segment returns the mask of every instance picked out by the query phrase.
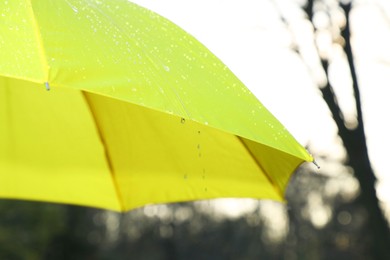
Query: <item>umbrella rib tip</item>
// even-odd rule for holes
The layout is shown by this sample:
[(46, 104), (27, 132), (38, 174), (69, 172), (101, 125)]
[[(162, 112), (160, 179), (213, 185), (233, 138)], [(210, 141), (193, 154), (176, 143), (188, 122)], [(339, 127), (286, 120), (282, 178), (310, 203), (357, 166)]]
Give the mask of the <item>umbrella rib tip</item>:
[(316, 166), (318, 170), (321, 168), (318, 163), (314, 160), (311, 162)]
[(45, 87), (47, 91), (50, 91), (50, 87), (49, 82), (45, 82), (44, 85), (45, 83)]

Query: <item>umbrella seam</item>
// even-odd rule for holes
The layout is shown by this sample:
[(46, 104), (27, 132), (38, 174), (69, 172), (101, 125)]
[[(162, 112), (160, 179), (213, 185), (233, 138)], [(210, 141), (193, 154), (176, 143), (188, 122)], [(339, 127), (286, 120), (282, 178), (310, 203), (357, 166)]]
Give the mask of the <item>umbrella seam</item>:
[(106, 159), (107, 163), (111, 176), (111, 177), (115, 191), (120, 207), (120, 211), (123, 212), (125, 211), (125, 207), (123, 198), (120, 192), (119, 186), (115, 178), (114, 174), (114, 170), (111, 159), (109, 154), (107, 145), (104, 139), (103, 135), (98, 126), (98, 122), (89, 100), (84, 91), (81, 91), (83, 97), (87, 104), (87, 106), (92, 116), (95, 127), (103, 147), (104, 151), (104, 155)]
[(47, 62), (46, 55), (43, 42), (42, 35), (40, 32), (37, 19), (36, 18), (32, 5), (31, 1), (27, 0), (25, 0), (26, 4), (27, 5), (31, 15), (32, 21), (33, 19), (33, 24), (35, 35), (37, 41), (39, 53), (40, 58), (45, 79), (46, 83), (48, 80), (49, 75), (48, 69), (49, 71), (49, 66)]
[(269, 182), (275, 189), (280, 196), (281, 196), (282, 200), (284, 200), (284, 194), (280, 188), (273, 180), (271, 177), (256, 158), (252, 152), (242, 139), (238, 136), (236, 136), (243, 146), (245, 147), (249, 154), (255, 162), (256, 164), (262, 171)]

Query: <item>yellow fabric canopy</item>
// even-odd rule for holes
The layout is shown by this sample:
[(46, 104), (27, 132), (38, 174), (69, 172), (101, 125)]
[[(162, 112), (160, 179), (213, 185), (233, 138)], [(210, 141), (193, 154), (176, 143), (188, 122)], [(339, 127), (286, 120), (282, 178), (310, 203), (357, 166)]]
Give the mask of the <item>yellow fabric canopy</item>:
[(281, 201), (290, 176), (302, 162), (314, 160), (305, 150), (222, 62), (194, 38), (166, 19), (150, 11), (124, 0), (62, 0), (18, 1), (0, 1), (0, 197), (75, 204), (124, 211), (151, 203), (162, 203), (226, 197), (244, 197), (273, 199)]

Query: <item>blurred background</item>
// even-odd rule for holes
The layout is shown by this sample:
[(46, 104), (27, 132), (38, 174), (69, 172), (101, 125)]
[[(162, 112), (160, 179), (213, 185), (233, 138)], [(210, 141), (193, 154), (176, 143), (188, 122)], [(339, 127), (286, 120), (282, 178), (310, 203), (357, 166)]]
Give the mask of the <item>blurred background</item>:
[(390, 108), (390, 47), (390, 2), (386, 0), (212, 0), (136, 0), (135, 2), (166, 17), (183, 28), (198, 39), (222, 60), (313, 155), (320, 166), (319, 170), (312, 164), (304, 164), (292, 178), (286, 194), (287, 204), (247, 199), (222, 199), (198, 202), (148, 206), (122, 214), (90, 208), (13, 200), (0, 200), (0, 259), (332, 259), (390, 259), (390, 237), (388, 224), (390, 217), (390, 177), (387, 173), (386, 157), (390, 141), (386, 135), (390, 130), (386, 115)]

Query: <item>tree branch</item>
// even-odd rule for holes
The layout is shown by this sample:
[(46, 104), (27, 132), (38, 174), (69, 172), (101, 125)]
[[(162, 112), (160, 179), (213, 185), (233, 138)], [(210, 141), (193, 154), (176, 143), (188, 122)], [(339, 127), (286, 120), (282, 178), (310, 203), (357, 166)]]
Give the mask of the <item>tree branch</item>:
[(346, 128), (345, 123), (345, 119), (341, 109), (338, 103), (337, 97), (333, 89), (333, 88), (328, 79), (329, 78), (328, 71), (328, 67), (329, 65), (327, 60), (321, 58), (321, 62), (326, 74), (327, 78), (327, 82), (326, 86), (322, 87), (319, 88), (323, 96), (323, 98), (327, 105), (337, 126), (339, 133), (339, 135), (343, 135), (350, 131)]
[(345, 41), (344, 50), (346, 54), (350, 70), (350, 72), (353, 84), (352, 84), (356, 106), (358, 124), (362, 126), (364, 132), (363, 117), (361, 99), (360, 92), (358, 84), (358, 80), (355, 66), (354, 61), (353, 52), (352, 52), (350, 25), (350, 19), (348, 18), (351, 10), (352, 5), (351, 3), (345, 4), (340, 4), (345, 13), (346, 19), (346, 24), (345, 28), (341, 31), (341, 34)]

